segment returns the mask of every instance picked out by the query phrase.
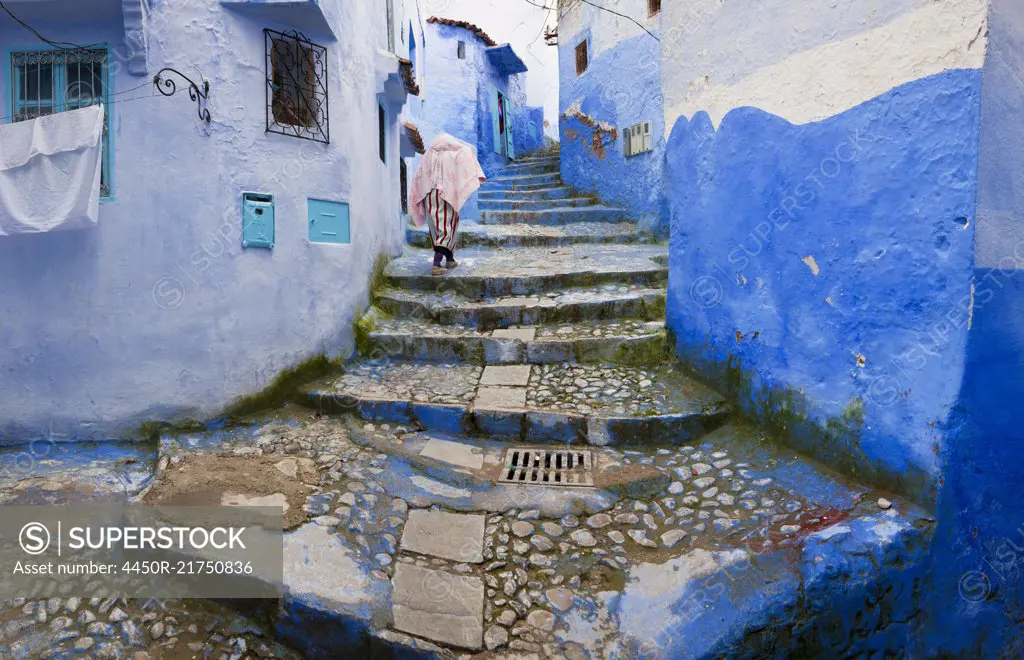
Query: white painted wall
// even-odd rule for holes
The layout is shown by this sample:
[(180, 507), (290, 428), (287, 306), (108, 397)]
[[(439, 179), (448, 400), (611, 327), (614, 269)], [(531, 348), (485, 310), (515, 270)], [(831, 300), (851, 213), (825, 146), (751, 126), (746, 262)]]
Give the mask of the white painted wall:
[[(0, 437), (7, 440), (37, 436), (47, 430), (78, 437), (106, 438), (124, 432), (143, 420), (212, 414), (237, 397), (265, 386), (278, 372), (320, 352), (346, 357), (353, 350), (352, 319), (367, 300), (368, 273), (376, 255), (400, 251), (403, 225), (399, 216), (397, 106), (389, 107), (388, 164), (378, 159), (377, 107), (385, 76), (396, 71), (394, 57), (382, 54), (386, 14), (378, 3), (324, 0), (321, 4), (339, 40), (328, 34), (307, 34), (329, 49), (331, 142), (329, 146), (265, 132), (265, 77), (263, 28), (289, 29), (288, 23), (275, 23), (201, 0), (163, 0), (151, 3), (150, 74), (167, 65), (196, 77), (200, 71), (211, 82), (211, 126), (202, 125), (187, 95), (149, 97), (151, 85), (118, 97), (113, 113), (115, 199), (101, 206), (99, 226), (93, 230), (0, 238)], [(276, 195), (276, 247), (271, 251), (240, 248), (240, 192), (262, 191)], [(310, 244), (308, 237), (306, 203), (309, 196), (348, 202), (351, 208), (352, 245)], [(34, 25), (51, 39), (118, 45), (124, 40), (122, 25), (63, 22), (55, 11), (48, 21)], [(39, 47), (31, 36), (7, 20), (0, 20), (0, 51)], [(121, 68), (114, 77), (114, 93), (148, 82)], [(10, 97), (6, 53), (0, 71), (0, 98)]]
[(665, 34), (662, 40), (662, 74), (667, 132), (678, 118), (707, 110), (715, 127), (733, 107), (754, 106), (800, 125), (836, 115), (902, 84), (950, 69), (981, 67), (984, 58), (988, 0), (899, 0), (884, 3), (859, 0), (808, 0), (798, 3), (787, 0), (699, 0), (663, 0)]

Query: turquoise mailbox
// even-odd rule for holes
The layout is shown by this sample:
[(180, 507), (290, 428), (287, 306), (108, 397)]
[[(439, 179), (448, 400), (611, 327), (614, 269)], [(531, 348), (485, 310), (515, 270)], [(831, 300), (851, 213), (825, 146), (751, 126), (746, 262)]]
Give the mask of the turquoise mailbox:
[(270, 249), (274, 247), (275, 235), (275, 212), (273, 195), (258, 193), (245, 192), (242, 196), (243, 207), (242, 218), (243, 223), (242, 232), (242, 247), (247, 248), (263, 248)]

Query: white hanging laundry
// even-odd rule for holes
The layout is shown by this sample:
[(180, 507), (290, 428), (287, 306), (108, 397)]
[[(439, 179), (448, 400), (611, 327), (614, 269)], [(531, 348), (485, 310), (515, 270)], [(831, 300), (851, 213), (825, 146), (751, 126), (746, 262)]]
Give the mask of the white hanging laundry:
[(95, 226), (98, 220), (102, 159), (103, 106), (96, 105), (76, 110), (57, 113), (22, 122), (0, 125), (0, 236), (18, 234), (47, 232)]

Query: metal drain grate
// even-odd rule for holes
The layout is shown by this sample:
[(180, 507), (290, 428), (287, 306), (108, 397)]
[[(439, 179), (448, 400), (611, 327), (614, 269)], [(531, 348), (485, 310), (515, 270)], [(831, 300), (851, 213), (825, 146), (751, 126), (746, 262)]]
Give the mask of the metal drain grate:
[(504, 466), (498, 481), (502, 483), (532, 484), (554, 486), (593, 486), (593, 466), (592, 455), (589, 450), (560, 450), (509, 448), (506, 453)]

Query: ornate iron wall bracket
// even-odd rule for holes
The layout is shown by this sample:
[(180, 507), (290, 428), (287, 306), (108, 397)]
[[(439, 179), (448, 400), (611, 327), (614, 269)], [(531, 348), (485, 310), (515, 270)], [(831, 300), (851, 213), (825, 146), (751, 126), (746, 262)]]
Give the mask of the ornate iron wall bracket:
[(211, 123), (211, 116), (206, 106), (209, 93), (209, 81), (202, 80), (202, 88), (182, 73), (172, 68), (162, 68), (154, 77), (153, 82), (159, 92), (166, 96), (172, 96), (178, 91), (175, 83), (172, 79), (163, 77), (164, 72), (175, 74), (188, 83), (188, 89), (191, 100), (197, 103), (197, 111), (199, 118), (207, 123)]

